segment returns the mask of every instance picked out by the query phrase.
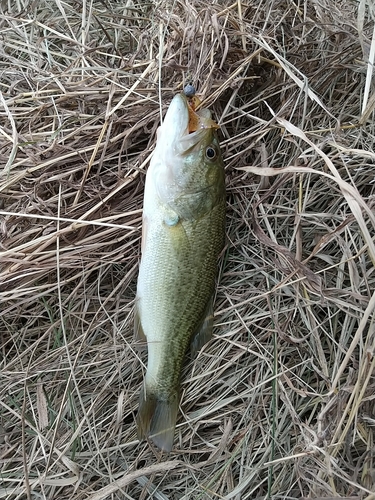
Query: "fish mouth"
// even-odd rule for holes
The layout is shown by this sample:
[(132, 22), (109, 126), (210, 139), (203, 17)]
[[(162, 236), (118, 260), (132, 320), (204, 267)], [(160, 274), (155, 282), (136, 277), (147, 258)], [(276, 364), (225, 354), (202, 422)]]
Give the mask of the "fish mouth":
[(169, 107), (160, 130), (160, 135), (158, 138), (158, 142), (163, 149), (165, 153), (172, 150), (174, 154), (182, 155), (199, 148), (202, 142), (207, 142), (212, 135), (214, 129), (220, 128), (212, 118), (210, 110), (206, 108), (202, 108), (197, 111), (195, 108), (200, 102), (197, 98), (193, 97), (192, 99), (187, 97), (183, 94), (176, 94)]

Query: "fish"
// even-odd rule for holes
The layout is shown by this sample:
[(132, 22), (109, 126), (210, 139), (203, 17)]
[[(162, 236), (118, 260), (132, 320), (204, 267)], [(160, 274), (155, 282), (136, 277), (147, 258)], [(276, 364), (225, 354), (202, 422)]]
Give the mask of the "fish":
[(226, 203), (224, 165), (217, 135), (217, 125), (206, 107), (197, 111), (197, 102), (181, 92), (173, 97), (162, 124), (158, 129), (156, 145), (146, 176), (143, 207), (141, 255), (137, 285), (134, 328), (136, 339), (147, 342), (148, 359), (146, 372), (140, 394), (138, 413), (136, 419), (139, 440), (151, 440), (162, 451), (170, 452), (173, 446), (174, 437), (180, 399), (180, 381), (185, 355), (190, 345), (192, 355), (196, 354), (212, 335), (213, 317), (213, 306), (218, 266), (217, 262), (225, 241), (225, 209)]

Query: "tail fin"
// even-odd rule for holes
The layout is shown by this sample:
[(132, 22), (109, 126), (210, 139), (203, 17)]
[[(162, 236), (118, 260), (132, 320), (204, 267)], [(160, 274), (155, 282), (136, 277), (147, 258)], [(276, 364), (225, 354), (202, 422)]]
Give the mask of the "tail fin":
[(137, 420), (138, 435), (139, 439), (149, 438), (160, 449), (168, 452), (172, 449), (179, 402), (179, 396), (177, 391), (171, 395), (166, 399), (159, 398), (155, 393), (146, 388), (142, 388), (140, 396)]

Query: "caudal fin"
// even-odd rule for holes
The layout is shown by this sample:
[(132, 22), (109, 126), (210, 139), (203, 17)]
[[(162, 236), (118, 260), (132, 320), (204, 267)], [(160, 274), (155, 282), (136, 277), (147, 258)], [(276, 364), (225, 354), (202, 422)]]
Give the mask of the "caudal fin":
[(137, 427), (139, 439), (149, 438), (160, 449), (168, 452), (172, 449), (179, 402), (179, 396), (177, 392), (173, 393), (166, 399), (159, 398), (156, 394), (146, 388), (143, 388), (140, 395), (139, 406), (137, 418)]

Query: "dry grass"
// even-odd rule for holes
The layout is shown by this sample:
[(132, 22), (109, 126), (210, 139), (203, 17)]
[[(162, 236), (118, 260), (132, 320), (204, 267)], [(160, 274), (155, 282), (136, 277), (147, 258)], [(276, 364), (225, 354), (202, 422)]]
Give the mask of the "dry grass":
[[(51, 1), (1, 1), (0, 43), (1, 269), (0, 499), (226, 499), (375, 498), (374, 434), (375, 296), (374, 201), (374, 91), (371, 65), (374, 22), (367, 2), (346, 0), (281, 0), (217, 2), (155, 0)], [(186, 368), (174, 451), (167, 457), (137, 440), (134, 420), (145, 362), (132, 339), (133, 308), (138, 261), (144, 176), (160, 118), (174, 93), (191, 77), (220, 122), (228, 185), (227, 246), (223, 255), (216, 305), (216, 336)]]

